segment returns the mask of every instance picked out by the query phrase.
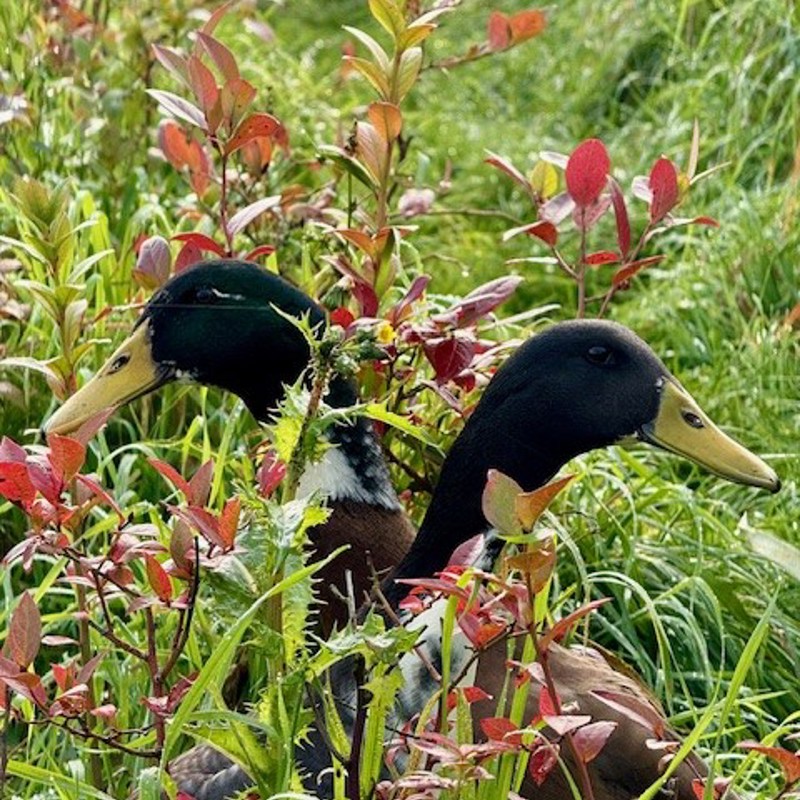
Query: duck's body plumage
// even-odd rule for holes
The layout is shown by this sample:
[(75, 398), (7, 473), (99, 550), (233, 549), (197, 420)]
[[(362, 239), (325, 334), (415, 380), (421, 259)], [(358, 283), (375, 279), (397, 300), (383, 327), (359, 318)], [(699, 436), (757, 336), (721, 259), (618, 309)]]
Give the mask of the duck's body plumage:
[[(634, 437), (680, 453), (733, 480), (776, 490), (780, 481), (767, 465), (719, 431), (647, 346), (626, 328), (606, 322), (580, 321), (556, 325), (526, 342), (497, 372), (447, 458), (420, 531), (412, 544), (411, 528), (402, 513), (378, 445), (366, 421), (334, 428), (330, 438), (337, 447), (300, 482), (301, 490), (326, 493), (334, 510), (328, 523), (315, 529), (310, 537), (319, 556), (345, 543), (352, 545), (348, 555), (329, 564), (323, 580), (344, 589), (343, 569), (352, 567), (356, 597), (368, 591), (371, 581), (367, 552), (376, 571), (398, 565), (382, 590), (394, 606), (407, 590), (394, 579), (430, 576), (444, 567), (456, 546), (489, 528), (480, 504), (487, 469), (500, 469), (529, 491), (543, 484), (574, 455)], [(242, 262), (215, 262), (190, 269), (167, 284), (154, 298), (131, 337), (112, 357), (100, 373), (55, 415), (49, 428), (64, 433), (95, 411), (99, 397), (117, 406), (181, 374), (237, 393), (258, 419), (266, 418), (281, 396), (282, 385), (295, 381), (305, 368), (309, 347), (298, 331), (272, 308), (321, 323), (323, 313), (309, 298), (278, 278)], [(659, 776), (658, 758), (644, 746), (649, 733), (592, 696), (592, 684), (620, 684), (625, 691), (638, 692), (634, 682), (616, 672), (604, 661), (555, 646), (550, 662), (563, 701), (573, 700), (592, 717), (617, 721), (620, 725), (601, 755), (589, 767), (597, 800), (631, 800)], [(223, 800), (250, 784), (245, 771), (202, 746), (174, 760), (169, 769), (179, 788), (200, 800)], [(329, 788), (316, 786), (317, 773), (331, 764), (318, 732), (312, 732), (311, 744), (299, 751), (299, 761), (319, 796), (330, 797)], [(505, 676), (505, 650), (499, 645), (481, 656), (477, 677), (492, 691)], [(355, 688), (353, 673), (345, 661), (330, 679), (344, 710), (350, 706)], [(572, 795), (556, 775), (543, 787), (524, 786), (523, 797), (568, 800)], [(338, 407), (354, 403), (355, 389), (339, 378), (333, 380), (327, 402)], [(424, 697), (425, 678), (414, 679), (416, 656), (409, 654), (400, 666)], [(421, 699), (409, 690), (397, 715), (406, 718), (418, 710)], [(691, 800), (686, 781), (681, 774), (674, 797)], [(328, 592), (332, 620), (345, 609)], [(135, 377), (133, 390), (118, 379), (126, 371)], [(428, 634), (427, 645), (436, 656), (436, 636)]]

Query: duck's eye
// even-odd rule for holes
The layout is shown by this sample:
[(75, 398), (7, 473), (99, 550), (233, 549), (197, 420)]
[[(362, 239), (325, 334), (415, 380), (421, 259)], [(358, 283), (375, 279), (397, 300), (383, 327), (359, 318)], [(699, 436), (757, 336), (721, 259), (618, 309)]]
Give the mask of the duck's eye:
[(127, 354), (122, 354), (115, 359), (111, 364), (108, 369), (106, 374), (110, 375), (117, 372), (127, 364), (129, 363), (131, 357)]
[(211, 303), (215, 302), (219, 294), (215, 289), (208, 287), (201, 287), (196, 290), (195, 298), (198, 303)]
[(705, 426), (701, 418), (696, 414), (690, 411), (683, 411), (682, 416), (685, 422), (692, 427), (698, 429), (704, 428)]
[(607, 347), (599, 345), (591, 346), (586, 353), (586, 357), (589, 362), (600, 365), (606, 365), (613, 364), (615, 360), (613, 351)]

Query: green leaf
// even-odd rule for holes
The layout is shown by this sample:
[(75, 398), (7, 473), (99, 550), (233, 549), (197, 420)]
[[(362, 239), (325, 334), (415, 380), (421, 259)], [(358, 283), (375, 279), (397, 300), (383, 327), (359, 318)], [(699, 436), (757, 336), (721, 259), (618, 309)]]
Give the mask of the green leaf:
[(0, 235), (0, 243), (6, 244), (15, 249), (21, 250), (36, 262), (46, 265), (48, 262), (44, 255), (32, 246), (20, 240), (8, 236)]
[(408, 93), (414, 85), (417, 79), (421, 67), (423, 54), (421, 48), (417, 47), (413, 47), (405, 51), (401, 58), (397, 74), (396, 87), (397, 97), (390, 98), (392, 102), (399, 103)]
[(340, 148), (335, 146), (325, 145), (318, 148), (319, 155), (332, 161), (339, 167), (350, 174), (360, 182), (371, 189), (375, 189), (375, 180), (364, 166), (360, 162), (353, 158)]
[(407, 26), (402, 12), (394, 0), (369, 0), (369, 8), (373, 16), (387, 32), (391, 34), (396, 43), (400, 36)]
[(81, 800), (114, 800), (114, 797), (90, 785), (57, 771), (45, 769), (11, 759), (7, 765), (7, 774), (35, 783), (57, 788), (68, 797), (81, 798)]
[(357, 28), (344, 25), (343, 28), (367, 47), (374, 59), (377, 65), (385, 74), (388, 73), (390, 66), (390, 59), (386, 52), (376, 40), (363, 31)]
[(423, 429), (413, 424), (406, 418), (387, 409), (384, 403), (371, 403), (364, 406), (360, 409), (364, 415), (371, 419), (382, 422), (427, 445), (432, 446), (435, 444)]
[(362, 58), (349, 56), (347, 59), (350, 64), (368, 80), (379, 93), (383, 99), (389, 99), (390, 92), (388, 79), (379, 66), (372, 62)]

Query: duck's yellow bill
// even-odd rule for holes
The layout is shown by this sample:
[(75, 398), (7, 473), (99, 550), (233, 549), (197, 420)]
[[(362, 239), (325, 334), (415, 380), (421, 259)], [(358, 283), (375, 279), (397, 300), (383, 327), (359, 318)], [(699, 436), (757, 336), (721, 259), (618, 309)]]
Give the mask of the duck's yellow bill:
[(113, 354), (95, 376), (63, 404), (47, 422), (44, 427), (45, 432), (66, 435), (74, 432), (90, 419), (104, 410), (118, 407), (156, 388), (166, 381), (164, 370), (153, 360), (148, 322), (143, 322), (134, 332)]
[(767, 489), (773, 492), (780, 490), (780, 481), (775, 471), (760, 458), (735, 441), (715, 425), (686, 390), (674, 381), (665, 380), (662, 390), (659, 411), (655, 419), (644, 426), (639, 433), (641, 439), (693, 461), (719, 476), (738, 483)]

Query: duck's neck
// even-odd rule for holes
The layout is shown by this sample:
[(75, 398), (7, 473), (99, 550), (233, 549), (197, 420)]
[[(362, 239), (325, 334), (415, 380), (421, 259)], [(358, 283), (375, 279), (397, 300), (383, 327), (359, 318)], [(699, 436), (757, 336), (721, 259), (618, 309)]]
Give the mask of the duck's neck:
[[(491, 527), (482, 512), (482, 497), (489, 469), (497, 469), (516, 480), (528, 492), (542, 485), (554, 475), (571, 454), (557, 453), (553, 448), (528, 445), (521, 431), (509, 428), (500, 415), (481, 413), (480, 407), (469, 421), (448, 454), (424, 520), (411, 548), (395, 572), (393, 579), (431, 576), (445, 567), (452, 553), (459, 545), (477, 534), (485, 533)], [(393, 581), (383, 587), (391, 603), (397, 603), (407, 592), (408, 588)]]
[[(309, 465), (302, 476), (298, 488), (298, 496), (305, 496), (317, 491), (331, 502), (349, 502), (359, 503), (391, 511), (400, 511), (400, 504), (390, 480), (389, 474), (379, 443), (369, 420), (359, 416), (352, 422), (338, 423), (331, 428), (327, 437), (331, 446), (319, 462)], [(358, 401), (354, 388), (344, 380), (336, 379), (332, 384), (327, 400), (332, 407), (340, 408), (353, 405)]]

